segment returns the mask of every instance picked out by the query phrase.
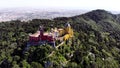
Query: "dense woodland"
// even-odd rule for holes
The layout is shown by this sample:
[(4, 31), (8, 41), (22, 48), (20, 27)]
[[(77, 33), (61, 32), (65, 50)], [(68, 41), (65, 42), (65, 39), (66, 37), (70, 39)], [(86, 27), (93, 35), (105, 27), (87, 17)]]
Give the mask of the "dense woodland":
[[(104, 10), (95, 10), (84, 14), (72, 17), (59, 17), (52, 20), (44, 19), (34, 19), (30, 21), (24, 22), (25, 21), (14, 20), (16, 21), (2, 22), (0, 24), (0, 68), (47, 68), (119, 68), (120, 66), (120, 16), (118, 15), (111, 14), (111, 13)], [(64, 27), (65, 22), (69, 22), (74, 30), (74, 37), (69, 40), (57, 49), (53, 48), (52, 46), (47, 44), (45, 45), (38, 45), (34, 46), (34, 45), (29, 48), (29, 50), (24, 53), (23, 52), (26, 47), (29, 38), (28, 34), (36, 32), (38, 29), (39, 25), (41, 25), (45, 26), (45, 31), (49, 31), (51, 27)], [(48, 57), (49, 53), (50, 55), (54, 50), (54, 54), (53, 55)]]

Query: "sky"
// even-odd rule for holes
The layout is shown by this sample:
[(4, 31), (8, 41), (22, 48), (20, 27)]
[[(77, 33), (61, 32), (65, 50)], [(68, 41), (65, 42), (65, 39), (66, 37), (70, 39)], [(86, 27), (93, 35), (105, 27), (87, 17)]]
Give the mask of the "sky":
[(9, 8), (18, 8), (22, 7), (25, 8), (23, 7), (28, 8), (26, 7), (32, 8), (30, 7), (35, 8), (50, 8), (48, 9), (52, 8), (56, 8), (71, 9), (77, 9), (88, 10), (103, 9), (111, 11), (120, 11), (120, 6), (119, 8), (120, 4), (120, 0), (0, 0), (0, 9)]

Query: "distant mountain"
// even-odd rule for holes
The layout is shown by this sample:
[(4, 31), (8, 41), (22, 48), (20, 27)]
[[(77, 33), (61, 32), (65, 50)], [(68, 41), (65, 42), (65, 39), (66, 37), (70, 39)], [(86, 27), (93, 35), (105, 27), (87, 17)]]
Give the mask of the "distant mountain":
[(103, 10), (94, 10), (85, 14), (80, 15), (73, 17), (70, 18), (75, 19), (75, 22), (77, 20), (79, 22), (84, 22), (88, 24), (94, 29), (100, 31), (109, 31), (113, 30), (120, 31), (120, 17), (119, 13), (118, 15), (110, 13), (110, 12)]

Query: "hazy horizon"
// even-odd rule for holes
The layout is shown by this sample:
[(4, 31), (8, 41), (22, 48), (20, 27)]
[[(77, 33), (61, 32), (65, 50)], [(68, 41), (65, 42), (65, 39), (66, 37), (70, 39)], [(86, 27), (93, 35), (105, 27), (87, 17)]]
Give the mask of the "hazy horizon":
[(17, 19), (19, 20), (23, 20), (40, 19), (52, 19), (56, 17), (69, 17), (83, 14), (88, 12), (94, 10), (100, 9), (108, 11), (114, 14), (120, 14), (120, 8), (118, 7), (119, 5), (119, 1), (117, 0), (109, 0), (111, 1), (107, 0), (103, 1), (104, 0), (90, 0), (92, 1), (84, 0), (73, 0), (75, 1), (67, 0), (28, 0), (30, 1), (22, 0), (0, 0), (0, 21), (4, 21), (17, 20)]
[(44, 10), (51, 9), (61, 9), (76, 10), (90, 10), (88, 11), (98, 9), (103, 9), (109, 11), (115, 11), (120, 12), (120, 8), (118, 7), (120, 2), (119, 0), (73, 0), (75, 1), (67, 0), (28, 0), (30, 1), (24, 0), (0, 0), (0, 9), (5, 9), (20, 8), (33, 8), (46, 9)]

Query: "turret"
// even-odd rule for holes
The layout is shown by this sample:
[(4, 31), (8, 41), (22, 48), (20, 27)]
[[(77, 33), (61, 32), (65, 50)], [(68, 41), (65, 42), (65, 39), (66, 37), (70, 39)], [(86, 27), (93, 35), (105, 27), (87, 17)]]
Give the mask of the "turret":
[(39, 26), (40, 35), (43, 36), (43, 32), (44, 32), (43, 26)]
[(65, 27), (71, 27), (71, 26), (68, 21), (65, 25)]
[(70, 25), (69, 23), (66, 23), (65, 27), (65, 31), (64, 40), (68, 40), (69, 38), (73, 37), (73, 30)]

